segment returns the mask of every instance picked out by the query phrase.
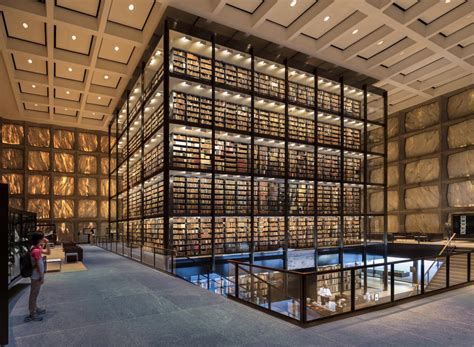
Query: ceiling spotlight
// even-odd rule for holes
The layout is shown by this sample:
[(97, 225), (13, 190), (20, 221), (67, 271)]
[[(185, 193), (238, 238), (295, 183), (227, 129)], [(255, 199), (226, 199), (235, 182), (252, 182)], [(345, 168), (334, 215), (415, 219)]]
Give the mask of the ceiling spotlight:
[(129, 11), (133, 11), (135, 7), (133, 4), (130, 4), (128, 7)]
[(353, 35), (357, 34), (359, 30), (357, 29), (353, 30), (352, 33)]
[(77, 38), (76, 35), (72, 35), (71, 38), (74, 42)]
[(27, 60), (29, 64), (32, 64), (33, 60), (32, 62), (32, 59), (29, 59)]
[(65, 111), (68, 111), (68, 108), (65, 108)]
[(385, 42), (382, 40), (378, 42), (377, 41), (377, 45), (381, 45)]
[(32, 88), (36, 88), (36, 85), (34, 84), (33, 83)]
[(69, 95), (70, 93), (70, 91), (66, 91), (66, 94)]
[(100, 100), (101, 100), (101, 96), (98, 96), (97, 99)]
[(106, 80), (110, 78), (109, 77), (108, 75), (104, 75), (104, 79)]
[(23, 22), (22, 25), (24, 29), (28, 29), (29, 25), (25, 22)]
[(68, 69), (69, 72), (72, 72), (72, 68), (70, 66)]
[(114, 49), (116, 52), (119, 51), (119, 47), (117, 46), (115, 46)]
[(294, 7), (297, 3), (297, 0), (292, 0), (290, 4), (290, 7)]
[(326, 16), (324, 19), (325, 23), (326, 22), (330, 19), (330, 16)]
[(34, 104), (35, 107), (39, 106), (37, 105), (39, 104)]
[(447, 4), (451, 3), (451, 0), (446, 0), (444, 1), (446, 5)]

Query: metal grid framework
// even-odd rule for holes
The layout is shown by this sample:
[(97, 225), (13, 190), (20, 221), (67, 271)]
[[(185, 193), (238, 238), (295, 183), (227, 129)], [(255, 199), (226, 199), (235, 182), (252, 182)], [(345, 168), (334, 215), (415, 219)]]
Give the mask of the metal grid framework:
[[(170, 125), (176, 123), (171, 119), (169, 98), (171, 97), (170, 80), (176, 78), (185, 81), (200, 83), (211, 88), (212, 102), (212, 125), (208, 128), (212, 130), (212, 149), (216, 139), (215, 123), (216, 79), (216, 45), (249, 54), (251, 58), (252, 87), (245, 93), (249, 95), (251, 105), (250, 114), (252, 127), (250, 132), (252, 159), (254, 154), (254, 143), (257, 136), (254, 131), (254, 105), (258, 95), (255, 91), (254, 68), (257, 57), (254, 56), (252, 47), (244, 42), (237, 43), (222, 37), (217, 38), (209, 32), (176, 24), (172, 18), (168, 18), (162, 25), (162, 32), (163, 69), (162, 78), (158, 84), (145, 90), (142, 89), (139, 97), (140, 107), (131, 114), (129, 105), (131, 90), (124, 96), (124, 104), (109, 125), (110, 143), (109, 160), (116, 160), (117, 166), (111, 169), (109, 182), (115, 181), (117, 185), (117, 195), (111, 196), (109, 202), (117, 205), (117, 215), (109, 215), (111, 237), (124, 244), (132, 244), (131, 235), (131, 222), (139, 221), (142, 229), (133, 231), (143, 237), (143, 226), (145, 218), (143, 214), (138, 218), (120, 218), (119, 196), (120, 194), (118, 168), (122, 165), (129, 180), (130, 167), (128, 158), (136, 154), (140, 155), (137, 148), (135, 152), (129, 153), (128, 149), (130, 141), (128, 129), (138, 120), (140, 121), (141, 133), (140, 147), (143, 153), (144, 144), (143, 131), (145, 119), (143, 116), (146, 103), (158, 89), (163, 92), (164, 121), (159, 130), (163, 130), (164, 168), (157, 175), (163, 175), (164, 195), (164, 208), (163, 213), (155, 216), (163, 219), (164, 231), (163, 248), (168, 249), (173, 248), (173, 235), (171, 235), (170, 220), (173, 216), (171, 209), (170, 180), (172, 165), (170, 158), (171, 149), (170, 138)], [(382, 141), (377, 145), (382, 145), (382, 153), (378, 156), (381, 160), (377, 166), (369, 166), (369, 157), (375, 155), (370, 152), (366, 140), (362, 150), (364, 171), (363, 188), (363, 210), (358, 214), (363, 220), (361, 245), (387, 243), (386, 209), (387, 211), (386, 188), (387, 177), (386, 172), (387, 135), (385, 126), (388, 108), (386, 91), (365, 84), (360, 90), (364, 94), (362, 101), (366, 107), (368, 92), (382, 96), (382, 122), (368, 121), (367, 106), (360, 119), (363, 124), (364, 138), (368, 138), (369, 132), (368, 127), (377, 125), (382, 132)], [(172, 30), (212, 44), (212, 77), (210, 81), (198, 80), (170, 71), (170, 34), (169, 21), (175, 23)], [(315, 91), (318, 91), (318, 79), (323, 78), (331, 79), (330, 74), (307, 65), (302, 65), (287, 58), (283, 58), (285, 71), (285, 99), (265, 98), (283, 103), (285, 110), (285, 152), (288, 153), (290, 140), (288, 132), (289, 108), (293, 106), (288, 98), (289, 69), (297, 69), (313, 77)], [(212, 261), (216, 258), (215, 247), (215, 164), (215, 154), (213, 149), (211, 157), (211, 170), (197, 170), (212, 177), (212, 198), (211, 215), (205, 215), (211, 218), (212, 228)], [(248, 216), (251, 220), (251, 243), (249, 253), (250, 260), (253, 261), (255, 253), (254, 247), (255, 233), (254, 192), (253, 188), (256, 176), (252, 161), (249, 175), (251, 183), (251, 212)], [(288, 255), (289, 188), (289, 160), (285, 160), (285, 196), (284, 211), (285, 229), (284, 256)], [(376, 212), (370, 212), (368, 206), (368, 186), (377, 186), (383, 193), (382, 200), (383, 210)], [(335, 249), (339, 250), (340, 260), (343, 263), (343, 251), (345, 247), (343, 243), (344, 229), (343, 218), (345, 214), (342, 202), (337, 215), (341, 220), (339, 243)], [(340, 163), (341, 176), (338, 182), (342, 186), (344, 182), (344, 136), (341, 130)], [(378, 184), (369, 183), (370, 171), (376, 168), (383, 170), (383, 181)], [(377, 235), (370, 233), (370, 217), (380, 218), (382, 222)], [(339, 125), (343, 130), (350, 117), (344, 116), (344, 103), (342, 102), (338, 113)], [(125, 160), (119, 160), (118, 143), (122, 138), (125, 142)], [(339, 79), (339, 92), (343, 101), (346, 88), (343, 78)], [(142, 76), (151, 56), (155, 52), (151, 51), (144, 57), (142, 65)], [(315, 130), (317, 139), (318, 104), (316, 101), (314, 107)], [(124, 128), (120, 131), (118, 119), (126, 109)], [(318, 253), (316, 222), (314, 226), (314, 251)], [(317, 222), (319, 215), (316, 207), (311, 215)], [(142, 175), (139, 186), (143, 193), (145, 183)], [(315, 173), (313, 182), (315, 190), (319, 182)], [(313, 143), (316, 157), (318, 152), (318, 142)], [(128, 180), (124, 186), (124, 193), (130, 188)], [(143, 155), (141, 155), (142, 173), (144, 168)], [(232, 87), (219, 86), (232, 92)], [(237, 130), (228, 129), (228, 131), (240, 134)], [(138, 247), (143, 246), (143, 242), (133, 246)], [(133, 88), (144, 88), (138, 84)], [(314, 194), (317, 207), (317, 194)], [(316, 159), (314, 168), (318, 168)], [(127, 212), (131, 204), (127, 204)]]
[[(79, 129), (45, 125), (26, 122), (15, 122), (0, 118), (0, 124), (2, 129), (11, 125), (23, 127), (23, 135), (20, 140), (20, 144), (6, 144), (0, 137), (0, 151), (3, 161), (0, 175), (5, 183), (4, 175), (15, 174), (21, 175), (21, 181), (22, 191), (17, 194), (10, 193), (10, 205), (15, 208), (39, 213), (37, 199), (48, 201), (49, 209), (44, 217), (38, 216), (38, 222), (56, 223), (58, 235), (63, 239), (79, 240), (78, 234), (91, 223), (102, 233), (106, 232), (108, 212), (108, 153), (108, 134), (103, 132), (90, 132)], [(39, 128), (49, 131), (48, 139), (49, 145), (44, 147), (32, 146), (28, 139), (29, 130)], [(65, 131), (74, 136), (74, 146), (70, 149), (54, 148), (55, 134), (59, 131)], [(30, 159), (28, 155), (32, 152), (42, 152), (48, 155), (47, 168), (29, 168)], [(7, 152), (10, 150), (21, 151), (22, 168), (9, 168)], [(56, 210), (61, 213), (65, 207), (59, 204), (65, 200), (73, 203), (72, 216), (64, 217), (55, 217), (55, 202), (59, 203)], [(91, 151), (85, 151), (79, 147), (79, 140), (80, 134), (97, 139), (95, 143), (88, 143), (97, 148)], [(65, 177), (74, 180), (73, 184), (66, 180), (63, 184), (68, 190), (67, 194), (55, 194), (54, 189), (55, 181)], [(68, 155), (68, 172), (62, 172), (56, 166), (55, 155)], [(88, 202), (96, 206), (90, 217), (81, 217), (80, 204), (84, 203), (83, 210)], [(35, 176), (43, 176), (46, 181), (28, 180)], [(80, 170), (80, 160), (84, 160), (86, 170)], [(63, 222), (70, 233), (65, 234), (61, 227)], [(83, 185), (88, 182), (92, 185)], [(93, 171), (95, 165), (97, 172)], [(6, 133), (11, 128), (6, 128)], [(95, 184), (90, 182), (95, 180)]]

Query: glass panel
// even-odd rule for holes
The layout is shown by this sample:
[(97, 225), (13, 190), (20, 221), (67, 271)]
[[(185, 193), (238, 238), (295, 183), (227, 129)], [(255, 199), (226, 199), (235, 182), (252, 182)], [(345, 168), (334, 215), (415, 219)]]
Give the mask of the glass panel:
[(45, 219), (50, 217), (50, 201), (47, 199), (30, 199), (28, 200), (27, 209), (28, 211), (37, 213), (37, 218), (40, 219)]
[(80, 200), (78, 206), (78, 217), (82, 218), (87, 217), (92, 218), (96, 218), (97, 216), (97, 202), (94, 200)]
[(368, 100), (367, 105), (367, 118), (370, 122), (371, 121), (382, 123), (384, 122), (384, 97), (370, 92), (367, 95)]
[(96, 196), (97, 194), (97, 181), (96, 179), (88, 178), (79, 178), (78, 185), (78, 194), (82, 196)]
[(381, 242), (383, 241), (384, 233), (384, 217), (382, 216), (368, 216), (368, 218), (367, 242)]
[(452, 286), (463, 283), (467, 282), (467, 254), (459, 254), (457, 255), (451, 255), (449, 265), (449, 282), (450, 286)]
[(23, 175), (21, 174), (3, 174), (1, 177), (1, 182), (9, 185), (9, 194), (22, 194), (23, 192)]
[(84, 155), (80, 155), (78, 159), (78, 171), (79, 173), (88, 174), (96, 174), (97, 172), (97, 161), (95, 156)]
[(65, 241), (72, 241), (73, 237), (72, 234), (74, 229), (72, 223), (67, 223), (63, 222), (58, 224), (57, 232), (58, 236), (58, 240)]
[(368, 124), (367, 135), (367, 148), (368, 152), (383, 154), (385, 150), (384, 145), (385, 144), (384, 137), (384, 127), (376, 125)]
[(23, 199), (15, 198), (9, 198), (9, 206), (10, 208), (22, 210), (23, 208)]
[(109, 159), (106, 157), (102, 157), (100, 160), (100, 170), (101, 174), (106, 175), (109, 173)]
[(446, 287), (446, 270), (445, 265), (446, 257), (441, 257), (431, 260), (426, 260), (424, 265), (425, 269), (425, 277), (424, 281), (425, 285), (425, 292), (428, 292), (444, 288)]
[(394, 273), (392, 274), (394, 278), (395, 290), (394, 292), (396, 300), (416, 295), (421, 293), (421, 289), (419, 285), (421, 280), (421, 261), (409, 261), (411, 262), (406, 262), (394, 264)]
[(54, 218), (70, 218), (74, 217), (74, 200), (64, 199), (58, 199), (60, 200), (55, 200), (54, 203), (53, 214)]
[(381, 266), (368, 267), (365, 271), (365, 269), (356, 270), (356, 292), (355, 296), (356, 300), (355, 308), (358, 309), (377, 305), (390, 302), (391, 298), (390, 292), (390, 288), (389, 265), (387, 268), (383, 265)]

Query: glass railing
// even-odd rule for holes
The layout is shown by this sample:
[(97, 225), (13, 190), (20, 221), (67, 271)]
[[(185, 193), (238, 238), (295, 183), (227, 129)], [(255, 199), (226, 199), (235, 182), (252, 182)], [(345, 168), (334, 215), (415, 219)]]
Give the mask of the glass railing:
[(321, 271), (305, 272), (291, 271), (229, 260), (230, 269), (227, 279), (233, 283), (234, 290), (227, 290), (227, 295), (285, 319), (301, 323), (313, 323), (331, 317), (372, 308), (385, 306), (414, 297), (419, 298), (430, 292), (444, 289), (455, 288), (473, 281), (472, 273), (473, 251), (457, 251), (437, 257), (428, 257), (390, 262), (386, 262)]

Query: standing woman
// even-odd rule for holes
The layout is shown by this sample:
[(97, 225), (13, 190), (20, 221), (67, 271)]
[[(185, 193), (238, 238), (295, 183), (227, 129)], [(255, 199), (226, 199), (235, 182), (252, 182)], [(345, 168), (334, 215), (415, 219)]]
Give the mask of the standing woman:
[(48, 245), (48, 239), (46, 239), (42, 233), (36, 232), (32, 234), (32, 245), (30, 252), (33, 269), (31, 280), (31, 286), (29, 300), (29, 307), (30, 315), (25, 318), (25, 321), (41, 321), (44, 319), (39, 315), (43, 315), (46, 311), (37, 307), (37, 300), (41, 287), (44, 282), (45, 268), (45, 262), (43, 258), (43, 254), (48, 255), (50, 254), (50, 249)]

